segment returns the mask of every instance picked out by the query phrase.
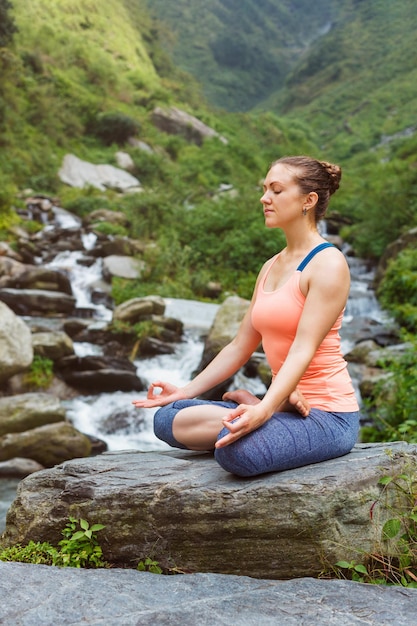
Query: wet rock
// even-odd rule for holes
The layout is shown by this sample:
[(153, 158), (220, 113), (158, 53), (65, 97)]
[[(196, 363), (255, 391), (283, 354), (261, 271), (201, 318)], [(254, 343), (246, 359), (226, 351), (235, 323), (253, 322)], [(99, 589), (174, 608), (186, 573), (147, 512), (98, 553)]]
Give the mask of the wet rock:
[(70, 355), (74, 354), (74, 346), (70, 337), (64, 331), (50, 331), (46, 332), (36, 332), (32, 334), (32, 343), (35, 355), (50, 359), (54, 361)]
[(20, 289), (4, 288), (0, 290), (0, 300), (6, 304), (18, 315), (43, 315), (47, 316), (56, 315), (71, 315), (75, 307), (75, 298), (63, 292), (34, 289)]
[(0, 462), (0, 478), (23, 478), (37, 471), (45, 469), (43, 465), (31, 459), (17, 457), (8, 460)]
[(49, 424), (19, 433), (10, 433), (0, 437), (0, 461), (5, 461), (18, 456), (31, 459), (46, 467), (50, 467), (69, 459), (89, 456), (91, 452), (91, 443), (88, 437), (78, 431), (70, 424), (66, 422), (58, 422), (54, 424)]
[(161, 298), (157, 296), (146, 296), (148, 297), (130, 299), (116, 307), (113, 313), (113, 321), (119, 321), (134, 324), (151, 315), (162, 315), (165, 311), (165, 301)]
[(29, 328), (7, 305), (0, 301), (0, 384), (4, 383), (10, 378), (16, 374), (25, 370), (29, 367), (33, 359), (33, 353), (31, 333)]
[(127, 358), (102, 355), (103, 356), (92, 356), (80, 357), (74, 356), (66, 357), (55, 364), (57, 375), (65, 381), (65, 383), (85, 393), (99, 393), (119, 391), (140, 391), (144, 389), (144, 382), (136, 375), (136, 367)]
[(11, 433), (22, 432), (40, 426), (65, 420), (66, 411), (57, 398), (45, 393), (25, 393), (12, 396), (7, 396), (0, 398), (0, 435)]

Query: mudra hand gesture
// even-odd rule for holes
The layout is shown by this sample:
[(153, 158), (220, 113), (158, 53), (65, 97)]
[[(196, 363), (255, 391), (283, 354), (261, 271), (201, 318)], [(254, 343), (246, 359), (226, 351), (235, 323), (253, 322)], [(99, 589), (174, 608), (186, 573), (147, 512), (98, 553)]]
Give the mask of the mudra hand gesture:
[[(183, 399), (186, 397), (181, 388), (178, 387), (170, 383), (162, 381), (155, 381), (149, 385), (146, 399), (139, 399), (132, 402), (133, 405), (138, 408), (151, 408), (163, 406), (177, 400)], [(161, 389), (156, 394), (155, 389)]]

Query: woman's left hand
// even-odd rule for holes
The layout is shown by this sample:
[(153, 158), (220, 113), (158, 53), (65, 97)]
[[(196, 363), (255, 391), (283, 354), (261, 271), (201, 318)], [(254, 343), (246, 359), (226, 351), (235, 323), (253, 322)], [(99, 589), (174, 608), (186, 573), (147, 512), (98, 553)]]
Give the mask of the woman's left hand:
[(261, 403), (254, 405), (241, 404), (224, 417), (223, 422), (223, 426), (227, 428), (230, 432), (216, 442), (215, 447), (219, 448), (227, 446), (235, 441), (258, 428), (270, 418), (261, 405)]

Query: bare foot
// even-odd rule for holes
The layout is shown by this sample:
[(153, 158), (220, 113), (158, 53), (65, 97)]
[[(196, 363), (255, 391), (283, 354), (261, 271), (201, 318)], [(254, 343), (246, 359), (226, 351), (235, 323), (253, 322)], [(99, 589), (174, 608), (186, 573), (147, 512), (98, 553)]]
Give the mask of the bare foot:
[[(309, 403), (298, 389), (296, 389), (289, 395), (288, 399), (281, 404), (278, 409), (279, 411), (290, 412), (297, 412), (304, 418), (308, 416), (311, 408)], [(243, 389), (236, 389), (238, 390), (229, 391), (224, 394), (222, 398), (223, 400), (236, 402), (238, 404), (257, 405), (260, 401), (260, 399), (252, 394), (248, 391)]]
[(298, 389), (295, 389), (289, 396), (287, 400), (282, 403), (279, 408), (280, 411), (284, 411), (297, 412), (304, 418), (308, 416), (311, 408), (309, 403)]
[(239, 389), (235, 390), (229, 391), (223, 394), (222, 400), (235, 402), (239, 405), (241, 404), (254, 405), (259, 403), (261, 400), (248, 391), (243, 389)]

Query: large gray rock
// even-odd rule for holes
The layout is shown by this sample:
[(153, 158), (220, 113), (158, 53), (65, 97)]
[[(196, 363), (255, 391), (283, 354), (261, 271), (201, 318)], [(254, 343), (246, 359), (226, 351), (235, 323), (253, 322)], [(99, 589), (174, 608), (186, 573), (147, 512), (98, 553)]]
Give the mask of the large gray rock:
[(68, 315), (72, 314), (75, 308), (76, 301), (74, 297), (62, 292), (37, 289), (22, 289), (4, 288), (0, 290), (0, 300), (9, 306), (17, 315), (47, 315), (64, 314)]
[(367, 585), (345, 581), (316, 580), (308, 578), (282, 582), (216, 574), (201, 574), (164, 576), (124, 569), (96, 570), (52, 567), (19, 563), (0, 563), (0, 623), (27, 626), (79, 626), (86, 624), (109, 626), (168, 625), (197, 626), (300, 626), (411, 626), (416, 623), (417, 601), (417, 590)]
[(21, 289), (39, 289), (44, 290), (57, 291), (72, 295), (72, 290), (69, 278), (64, 272), (57, 270), (29, 265), (19, 264), (15, 261), (15, 266), (10, 269), (9, 274), (3, 273), (0, 284), (5, 287)]
[(0, 385), (16, 374), (26, 370), (33, 361), (33, 351), (31, 333), (30, 329), (7, 305), (0, 301)]
[(89, 438), (75, 429), (72, 425), (66, 422), (60, 422), (45, 425), (20, 433), (10, 433), (0, 437), (0, 461), (5, 461), (18, 457), (29, 458), (39, 463), (45, 467), (49, 467), (75, 457), (86, 457), (91, 453), (92, 445)]
[(34, 332), (32, 335), (32, 343), (35, 354), (39, 356), (53, 360), (57, 360), (65, 357), (74, 354), (74, 347), (72, 339), (63, 331), (52, 330), (50, 331)]
[(134, 258), (129, 256), (113, 255), (103, 258), (103, 277), (110, 282), (113, 277), (117, 277), (134, 280), (135, 279), (139, 279), (142, 275), (146, 267), (144, 260)]
[(61, 168), (58, 173), (58, 175), (61, 181), (73, 187), (82, 188), (89, 186), (94, 187), (103, 191), (109, 188), (125, 191), (137, 189), (141, 186), (139, 180), (124, 170), (110, 165), (104, 164), (96, 165), (82, 160), (71, 154), (67, 154), (64, 158)]
[(219, 351), (232, 340), (236, 335), (240, 325), (249, 307), (250, 302), (237, 296), (229, 296), (222, 304), (218, 310), (205, 342), (201, 366), (200, 370), (217, 355)]
[[(51, 469), (38, 472), (20, 482), (17, 496), (8, 513), (6, 528), (1, 540), (6, 545), (36, 541), (58, 542), (69, 516), (107, 525), (101, 536), (104, 556), (110, 562), (129, 566), (150, 555), (163, 565), (187, 571), (213, 572), (279, 579), (319, 575), (324, 563), (333, 564), (340, 560), (361, 559), (364, 551), (371, 551), (383, 519), (383, 508), (374, 505), (381, 495), (380, 476), (404, 470), (403, 450), (416, 459), (417, 447), (398, 443), (359, 445), (344, 457), (294, 470), (247, 479), (238, 478), (223, 471), (210, 455), (185, 451), (105, 453), (97, 457), (71, 460)], [(374, 512), (374, 522), (370, 520), (371, 506)]]
[(0, 398), (0, 436), (9, 433), (16, 433), (21, 432), (47, 424), (59, 422), (65, 420), (66, 413), (65, 409), (58, 399), (50, 394), (42, 393), (26, 393), (12, 396), (7, 396)]
[(227, 139), (205, 124), (202, 121), (180, 109), (173, 107), (166, 108), (156, 107), (153, 112), (152, 116), (152, 120), (155, 126), (166, 133), (177, 135), (181, 135), (188, 141), (201, 146), (205, 139), (212, 138), (218, 138), (224, 144), (228, 143)]
[(141, 298), (134, 298), (124, 302), (116, 307), (113, 312), (113, 321), (119, 321), (133, 324), (152, 315), (164, 315), (166, 305), (164, 300), (158, 296), (148, 296)]

